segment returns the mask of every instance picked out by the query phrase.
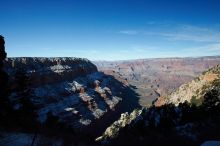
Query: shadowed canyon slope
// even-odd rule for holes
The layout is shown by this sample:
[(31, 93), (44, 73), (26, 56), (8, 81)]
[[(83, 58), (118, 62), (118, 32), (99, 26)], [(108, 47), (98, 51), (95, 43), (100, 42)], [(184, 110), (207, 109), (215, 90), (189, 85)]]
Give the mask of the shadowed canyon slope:
[[(19, 103), (19, 97), (22, 91), (18, 88), (24, 84), (28, 84), (29, 91), (31, 92), (29, 96), (31, 101), (37, 109), (38, 119), (41, 122), (45, 122), (49, 112), (58, 117), (60, 121), (65, 123), (74, 128), (81, 128), (90, 126), (95, 128), (95, 121), (96, 121), (108, 113), (115, 112), (119, 112), (119, 114), (115, 114), (115, 119), (120, 113), (118, 109), (124, 111), (138, 107), (137, 100), (135, 103), (135, 95), (125, 83), (120, 82), (113, 77), (97, 71), (96, 66), (86, 59), (74, 58), (8, 58), (5, 62), (5, 70), (9, 76), (11, 86), (10, 86), (12, 93), (10, 97), (11, 100), (14, 104), (14, 109), (19, 109), (21, 105)], [(132, 99), (130, 107), (123, 106), (124, 102), (130, 101), (129, 99), (125, 100), (123, 99), (125, 90), (133, 94), (127, 97)], [(100, 130), (105, 123), (100, 125)], [(107, 121), (111, 123), (111, 120)]]
[(142, 106), (146, 106), (150, 105), (152, 101), (161, 96), (165, 96), (169, 94), (176, 89), (181, 85), (190, 81), (204, 71), (220, 63), (220, 57), (216, 56), (217, 57), (210, 57), (188, 58), (175, 58), (153, 59), (132, 60), (128, 61), (118, 61), (108, 62), (104, 61), (94, 62), (97, 66), (98, 70), (102, 71), (107, 74), (115, 76), (119, 78), (125, 78), (128, 82), (135, 90), (140, 96), (139, 102)]

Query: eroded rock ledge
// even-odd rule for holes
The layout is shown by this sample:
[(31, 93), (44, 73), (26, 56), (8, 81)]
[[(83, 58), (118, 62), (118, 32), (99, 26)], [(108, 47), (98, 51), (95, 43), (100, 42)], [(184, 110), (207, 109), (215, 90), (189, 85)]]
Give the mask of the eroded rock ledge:
[(5, 66), (4, 70), (9, 74), (10, 86), (12, 93), (10, 98), (14, 105), (15, 110), (20, 108), (19, 97), (19, 91), (16, 89), (21, 85), (17, 80), (18, 72), (22, 77), (28, 78), (27, 81), (28, 87), (31, 92), (30, 99), (31, 101), (37, 109), (38, 119), (41, 123), (47, 121), (47, 115), (49, 112), (58, 117), (60, 121), (65, 123), (74, 128), (80, 128), (88, 126), (94, 121), (101, 118), (106, 113), (115, 109), (116, 105), (122, 100), (120, 97), (120, 91), (124, 86), (123, 84), (112, 77), (101, 72), (98, 72), (96, 66), (86, 59), (76, 58), (8, 58), (5, 62)]

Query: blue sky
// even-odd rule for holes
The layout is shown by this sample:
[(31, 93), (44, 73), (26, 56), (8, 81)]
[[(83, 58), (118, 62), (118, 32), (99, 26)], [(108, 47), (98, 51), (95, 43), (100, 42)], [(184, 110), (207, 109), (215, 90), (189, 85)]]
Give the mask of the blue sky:
[(22, 57), (20, 56), (30, 57), (34, 56), (39, 57), (80, 57), (87, 58), (91, 60), (121, 60), (147, 58), (170, 57), (188, 57), (220, 55), (220, 0), (6, 0), (0, 0), (0, 33), (6, 38), (6, 48), (9, 57)]

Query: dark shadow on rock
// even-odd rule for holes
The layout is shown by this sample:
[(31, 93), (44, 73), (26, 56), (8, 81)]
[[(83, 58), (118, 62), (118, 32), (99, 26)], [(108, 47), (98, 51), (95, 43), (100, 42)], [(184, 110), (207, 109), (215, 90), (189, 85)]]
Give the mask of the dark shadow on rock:
[[(105, 109), (105, 108), (98, 105), (98, 106), (98, 108), (103, 109), (101, 110), (107, 110), (107, 114), (106, 112), (100, 119), (95, 119), (94, 115), (92, 115), (90, 110), (87, 105), (84, 107), (87, 112), (90, 116), (89, 116), (91, 120), (93, 120), (91, 124), (88, 126), (83, 126), (80, 128), (80, 132), (87, 134), (94, 139), (98, 136), (102, 134), (106, 129), (109, 126), (115, 121), (119, 119), (121, 114), (125, 112), (132, 112), (134, 109), (141, 108), (138, 101), (139, 101), (139, 94), (137, 94), (134, 90), (134, 89), (129, 86), (127, 86), (121, 82), (110, 75), (107, 75), (103, 73), (103, 76), (104, 74), (105, 78), (109, 78), (110, 90), (116, 93), (118, 93), (114, 95), (122, 98), (122, 101), (113, 109), (109, 109), (108, 106), (104, 100), (100, 95), (95, 97), (94, 98), (95, 102), (98, 104), (98, 100), (102, 99), (101, 100), (101, 101), (107, 108)], [(81, 104), (88, 104), (81, 100), (80, 98)], [(81, 77), (86, 76), (86, 75), (82, 74)], [(74, 78), (71, 79), (71, 80), (72, 81)], [(60, 76), (59, 74), (56, 75)]]
[[(90, 62), (87, 63), (90, 69), (86, 71), (84, 67), (80, 63), (80, 58), (78, 63), (73, 62), (69, 62), (68, 66), (70, 65), (73, 70), (77, 70), (78, 66), (81, 71), (79, 72), (73, 72), (67, 69), (67, 71), (61, 74), (61, 73), (54, 72), (50, 66), (58, 67), (62, 67), (66, 63), (64, 58), (59, 61), (59, 58), (43, 58), (42, 61), (39, 61), (40, 58), (10, 58), (6, 63), (6, 69), (12, 77), (16, 74), (15, 70), (21, 68), (27, 72), (27, 74), (30, 78), (31, 84), (29, 84), (31, 88), (33, 87), (37, 87), (42, 84), (46, 84), (55, 83), (66, 81), (73, 81), (77, 77), (85, 77), (89, 73), (97, 72), (96, 66)], [(108, 111), (99, 119), (95, 119), (95, 118), (88, 106), (89, 102), (88, 103), (77, 97), (81, 100), (79, 104), (86, 104), (83, 107), (83, 111), (88, 115), (89, 119), (95, 121), (88, 127), (82, 125), (88, 133), (94, 136), (100, 135), (107, 127), (120, 117), (121, 113), (133, 111), (135, 108), (140, 108), (139, 102), (139, 95), (129, 86), (127, 86), (112, 76), (101, 73), (103, 77), (107, 79), (106, 85), (109, 87), (112, 92), (113, 96), (117, 96), (123, 100), (117, 104), (115, 108), (111, 110), (105, 101), (102, 96), (96, 96), (94, 99), (96, 103), (103, 102), (104, 106), (102, 107), (98, 104), (98, 108), (104, 111)], [(36, 70), (36, 72), (30, 72), (30, 70)], [(45, 76), (40, 72), (46, 72)], [(67, 60), (70, 59), (71, 58), (66, 58)], [(110, 96), (107, 94), (108, 98)], [(112, 97), (108, 99), (112, 99)], [(34, 77), (39, 76), (36, 78)]]
[[(112, 86), (117, 89), (117, 93), (119, 94), (115, 95), (123, 99), (122, 100), (114, 109), (115, 110), (110, 110), (102, 117), (93, 122), (92, 123), (89, 127), (86, 128), (89, 134), (90, 133), (95, 139), (98, 135), (99, 137), (106, 129), (109, 126), (115, 121), (119, 119), (121, 114), (125, 112), (131, 113), (134, 109), (138, 108), (142, 108), (141, 107), (138, 102), (139, 100), (139, 94), (136, 93), (130, 86), (126, 86), (121, 82), (110, 75), (106, 75), (107, 77), (111, 79)], [(114, 90), (113, 88), (110, 90)]]
[(204, 141), (213, 140), (220, 140), (220, 134), (219, 132), (220, 128), (219, 124), (220, 120), (220, 93), (219, 88), (214, 88), (208, 92), (204, 95), (204, 99), (202, 105), (196, 105), (195, 103), (191, 103), (187, 102), (181, 103), (177, 106), (173, 104), (166, 104), (159, 107), (152, 106), (152, 107), (143, 110), (139, 121), (135, 121), (120, 130), (118, 137), (114, 139), (110, 139), (108, 145), (122, 145), (131, 146), (135, 145), (144, 146), (148, 145), (153, 146), (169, 145), (170, 146), (183, 146), (188, 145), (193, 146), (197, 146), (201, 145)]
[(137, 87), (133, 85), (128, 85), (132, 88), (130, 89), (139, 89)]
[(94, 94), (95, 96), (93, 98), (99, 109), (104, 110), (102, 111), (108, 110), (109, 110), (109, 109), (108, 105), (103, 98), (102, 96), (101, 98), (101, 95), (95, 91)]

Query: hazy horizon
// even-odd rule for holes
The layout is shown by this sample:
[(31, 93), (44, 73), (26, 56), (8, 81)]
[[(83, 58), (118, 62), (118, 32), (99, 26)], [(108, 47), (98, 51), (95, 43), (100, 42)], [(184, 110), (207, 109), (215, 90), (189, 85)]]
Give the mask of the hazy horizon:
[(129, 60), (151, 58), (191, 57), (210, 56), (216, 56), (220, 55), (220, 2), (217, 0), (208, 1), (210, 0), (184, 0), (180, 1), (176, 0), (165, 1), (161, 0), (98, 0), (90, 1), (86, 0), (78, 1), (65, 0), (61, 1), (26, 0), (16, 1), (11, 0), (7, 1), (0, 1), (0, 15), (1, 19), (0, 30), (0, 34), (4, 36), (6, 41), (6, 50), (9, 57), (21, 57), (25, 56), (32, 57), (52, 57), (57, 56), (64, 57), (68, 56), (75, 57), (86, 58), (93, 61), (100, 60), (110, 61), (117, 60)]
[(115, 62), (120, 61), (118, 62), (123, 61), (130, 61), (141, 60), (156, 59), (179, 59), (194, 58), (192, 59), (207, 58), (220, 57), (220, 55), (214, 55), (212, 56), (196, 56), (180, 57), (174, 57), (176, 56), (170, 57), (161, 57), (157, 58), (153, 57), (152, 58), (148, 57), (150, 58), (145, 58), (131, 59), (119, 60), (121, 59), (111, 60), (91, 60), (87, 58), (83, 57), (67, 56), (50, 56), (52, 57), (45, 56), (47, 57), (43, 56), (41, 56), (35, 57), (37, 56), (33, 57), (35, 56), (32, 57), (28, 56), (12, 57), (11, 56), (6, 58), (78, 58), (87, 59), (93, 62)]

